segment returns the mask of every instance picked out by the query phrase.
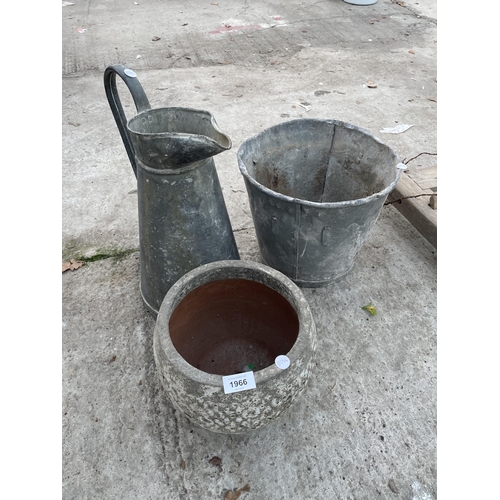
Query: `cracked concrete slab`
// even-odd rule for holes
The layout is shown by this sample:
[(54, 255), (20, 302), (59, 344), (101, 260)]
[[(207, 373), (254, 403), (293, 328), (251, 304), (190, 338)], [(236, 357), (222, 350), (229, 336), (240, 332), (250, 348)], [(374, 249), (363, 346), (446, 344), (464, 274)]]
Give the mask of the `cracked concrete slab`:
[[(277, 422), (246, 436), (219, 436), (194, 426), (168, 402), (158, 382), (152, 354), (153, 317), (144, 309), (139, 292), (138, 226), (136, 181), (104, 94), (102, 73), (108, 64), (123, 63), (135, 70), (153, 107), (184, 106), (209, 110), (234, 143), (232, 149), (214, 158), (242, 260), (260, 260), (244, 184), (236, 163), (236, 150), (246, 138), (282, 121), (304, 117), (341, 119), (369, 129), (405, 159), (436, 148), (436, 95), (436, 4), (431, 1), (379, 1), (371, 7), (355, 7), (339, 0), (274, 2), (216, 1), (131, 2), (74, 0), (74, 5), (63, 8), (63, 88), (62, 258), (89, 259), (83, 267), (63, 273), (63, 451), (62, 491), (64, 499), (224, 499), (227, 490), (240, 490), (240, 499), (326, 498), (343, 499), (404, 498), (419, 500), (437, 497), (436, 462), (436, 252), (392, 205), (385, 206), (351, 273), (343, 281), (318, 290), (304, 289), (318, 328), (319, 354), (311, 382), (295, 406)], [(399, 135), (381, 134), (380, 130), (400, 123), (410, 123), (414, 127)], [(119, 91), (128, 117), (135, 115), (135, 108), (123, 84)], [(379, 313), (371, 317), (362, 307), (372, 301)], [(424, 155), (412, 168), (425, 168), (431, 160)]]
[[(304, 395), (284, 417), (265, 428), (244, 436), (220, 436), (196, 427), (175, 410), (162, 391), (154, 365), (152, 350), (153, 318), (144, 310), (138, 288), (139, 265), (137, 252), (122, 260), (106, 259), (63, 275), (64, 316), (63, 484), (64, 498), (142, 498), (223, 499), (224, 491), (250, 484), (249, 498), (391, 498), (388, 482), (393, 479), (402, 498), (426, 498), (416, 491), (436, 497), (435, 330), (435, 255), (393, 207), (387, 207), (348, 277), (339, 284), (320, 289), (303, 289), (311, 306), (318, 331), (318, 357), (312, 379)], [(240, 236), (237, 243), (246, 250), (241, 258), (258, 261), (258, 248)], [(378, 315), (371, 317), (361, 307), (370, 301), (377, 305)], [(212, 457), (220, 457), (220, 468), (210, 465)]]

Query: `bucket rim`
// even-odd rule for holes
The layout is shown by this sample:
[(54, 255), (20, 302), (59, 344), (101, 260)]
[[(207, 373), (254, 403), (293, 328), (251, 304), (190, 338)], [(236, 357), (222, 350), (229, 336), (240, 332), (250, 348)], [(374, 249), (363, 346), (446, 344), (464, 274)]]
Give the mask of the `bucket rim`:
[[(403, 170), (407, 168), (398, 155), (385, 143), (368, 130), (361, 127), (344, 121), (333, 119), (299, 118), (274, 125), (248, 138), (242, 143), (238, 149), (237, 154), (238, 167), (244, 178), (261, 191), (271, 196), (287, 202), (318, 208), (339, 208), (356, 206), (365, 204), (387, 196), (393, 191), (400, 179)], [(263, 135), (268, 133), (274, 129), (288, 126), (298, 122), (316, 122), (327, 123), (352, 129), (359, 131), (368, 136), (378, 143), (386, 147), (394, 154), (395, 160), (396, 176), (394, 180), (382, 190), (369, 196), (352, 200), (347, 200), (336, 202), (316, 202), (286, 195), (273, 190), (261, 184), (250, 175), (242, 158), (243, 149), (249, 142), (254, 141)]]

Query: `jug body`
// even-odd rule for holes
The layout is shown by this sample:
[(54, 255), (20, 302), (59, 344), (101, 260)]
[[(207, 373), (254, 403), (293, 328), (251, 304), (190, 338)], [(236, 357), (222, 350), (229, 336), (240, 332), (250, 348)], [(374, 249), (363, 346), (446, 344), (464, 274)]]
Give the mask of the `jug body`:
[(156, 316), (164, 297), (175, 282), (188, 272), (204, 264), (221, 260), (238, 260), (239, 256), (213, 158), (209, 158), (179, 169), (156, 170), (148, 167), (137, 158), (138, 201), (140, 241), (140, 285), (142, 298), (146, 306)]
[[(230, 149), (231, 141), (218, 127), (212, 114), (208, 111), (176, 107), (152, 109), (134, 71), (121, 65), (108, 66), (104, 74), (104, 85), (109, 103), (137, 180), (140, 252), (140, 287), (142, 298), (147, 308), (156, 316), (166, 294), (173, 284), (185, 274), (195, 268), (214, 261), (227, 260), (238, 260), (239, 256), (213, 158), (221, 152)], [(116, 75), (120, 76), (131, 92), (138, 114), (127, 122), (116, 85)]]

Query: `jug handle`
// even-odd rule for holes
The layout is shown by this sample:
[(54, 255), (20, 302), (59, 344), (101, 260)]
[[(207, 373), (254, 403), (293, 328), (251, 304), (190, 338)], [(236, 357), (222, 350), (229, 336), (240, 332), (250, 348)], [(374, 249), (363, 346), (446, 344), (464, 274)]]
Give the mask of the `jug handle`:
[(130, 69), (122, 65), (111, 65), (106, 68), (104, 75), (104, 84), (107, 98), (121, 136), (130, 161), (135, 175), (137, 178), (137, 166), (133, 146), (127, 128), (127, 121), (118, 93), (116, 82), (116, 75), (118, 74), (126, 84), (133, 98), (138, 113), (151, 109), (150, 104), (146, 95), (134, 72)]

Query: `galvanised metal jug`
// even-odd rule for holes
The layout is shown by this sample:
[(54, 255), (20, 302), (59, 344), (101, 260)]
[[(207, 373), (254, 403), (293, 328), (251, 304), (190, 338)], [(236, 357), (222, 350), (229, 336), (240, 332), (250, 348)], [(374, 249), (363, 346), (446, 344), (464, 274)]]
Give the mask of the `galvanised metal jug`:
[[(140, 287), (143, 300), (148, 309), (156, 316), (167, 292), (176, 281), (189, 271), (204, 264), (221, 260), (237, 260), (239, 256), (214, 162), (212, 157), (231, 148), (232, 144), (228, 136), (220, 131), (212, 114), (207, 111), (177, 107), (152, 109), (145, 93), (134, 71), (122, 65), (111, 65), (106, 68), (104, 75), (104, 85), (108, 101), (137, 179), (140, 251)], [(116, 74), (122, 78), (132, 95), (138, 114), (127, 122), (116, 85)]]

